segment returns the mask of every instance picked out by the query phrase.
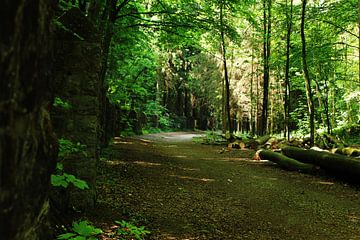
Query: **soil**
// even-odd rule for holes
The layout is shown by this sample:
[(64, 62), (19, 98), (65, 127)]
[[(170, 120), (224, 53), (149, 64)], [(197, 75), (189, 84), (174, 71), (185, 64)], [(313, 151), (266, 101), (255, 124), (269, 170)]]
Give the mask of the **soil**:
[(125, 220), (146, 228), (152, 232), (148, 239), (292, 239), (360, 239), (360, 208), (359, 187), (323, 176), (315, 176), (282, 170), (272, 163), (252, 160), (254, 150), (242, 150), (222, 151), (222, 146), (211, 146), (194, 143), (190, 140), (196, 133), (166, 133), (130, 138), (115, 138), (113, 145), (99, 164), (98, 187), (98, 207), (87, 217), (105, 232), (100, 239), (114, 239), (114, 220)]

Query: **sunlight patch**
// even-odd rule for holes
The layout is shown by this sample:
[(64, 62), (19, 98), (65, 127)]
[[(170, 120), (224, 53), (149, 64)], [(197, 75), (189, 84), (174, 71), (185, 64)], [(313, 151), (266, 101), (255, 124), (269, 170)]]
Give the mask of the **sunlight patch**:
[(115, 166), (118, 165), (125, 165), (126, 163), (126, 162), (118, 160), (110, 160), (106, 161), (107, 163), (107, 164)]
[(162, 164), (149, 162), (139, 161), (135, 161), (134, 163), (139, 165), (146, 166), (159, 166)]
[(114, 140), (114, 144), (126, 144), (131, 145), (135, 143), (126, 141), (123, 139), (119, 137), (115, 137)]
[(206, 182), (214, 182), (215, 180), (216, 179), (200, 178), (196, 178), (188, 176), (174, 175), (169, 175), (172, 177), (176, 177), (182, 179), (192, 180)]
[(192, 168), (179, 168), (186, 171), (200, 171), (200, 169), (196, 168), (198, 169)]
[(334, 185), (335, 183), (334, 182), (324, 181), (318, 181), (319, 184), (326, 185)]

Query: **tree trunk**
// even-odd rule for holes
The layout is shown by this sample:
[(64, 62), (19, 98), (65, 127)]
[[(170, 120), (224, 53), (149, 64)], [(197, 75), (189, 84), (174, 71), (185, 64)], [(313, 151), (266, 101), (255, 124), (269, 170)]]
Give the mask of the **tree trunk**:
[(301, 25), (301, 31), (302, 49), (302, 53), (303, 71), (306, 88), (307, 101), (309, 118), (310, 138), (310, 146), (314, 146), (314, 138), (315, 130), (314, 115), (315, 115), (314, 111), (313, 96), (311, 88), (311, 81), (309, 75), (307, 63), (306, 47), (305, 30), (305, 21), (306, 5), (306, 1), (308, 0), (302, 0), (302, 4)]
[(358, 61), (359, 59), (358, 68), (358, 80), (360, 84), (360, 0), (358, 0)]
[(228, 130), (231, 136), (233, 132), (231, 121), (230, 110), (230, 86), (228, 74), (226, 56), (225, 36), (224, 29), (223, 14), (224, 4), (225, 6), (224, 0), (221, 3), (220, 10), (220, 12), (221, 38), (222, 51), (223, 61), (224, 72), (225, 88), (225, 93), (226, 97), (225, 108), (227, 116), (227, 120)]
[(284, 137), (287, 137), (288, 140), (290, 140), (290, 130), (289, 126), (290, 122), (290, 81), (289, 77), (290, 61), (290, 49), (291, 39), (292, 27), (293, 7), (293, 0), (290, 0), (290, 16), (287, 15), (288, 22), (287, 23), (287, 27), (286, 48), (286, 56), (285, 77), (285, 83), (284, 112), (285, 120)]
[(1, 24), (0, 31), (0, 207), (0, 239), (13, 240), (33, 239), (49, 239), (47, 221), (49, 206), (48, 196), (50, 185), (50, 175), (55, 169), (55, 164), (57, 153), (57, 140), (54, 136), (48, 111), (52, 104), (52, 82), (50, 78), (50, 67), (52, 60), (49, 53), (52, 46), (51, 41), (50, 26), (53, 10), (50, 1), (43, 0), (31, 1), (3, 1), (0, 11), (0, 20)]
[(271, 0), (263, 0), (263, 18), (264, 16), (263, 23), (264, 38), (263, 49), (264, 72), (263, 93), (263, 101), (261, 129), (261, 134), (263, 135), (267, 133), (268, 108), (269, 83), (270, 74), (269, 70), (270, 48), (271, 23)]
[(250, 92), (250, 125), (249, 123), (250, 133), (251, 135), (255, 135), (253, 134), (255, 133), (253, 124), (254, 120), (254, 101), (253, 103), (254, 97), (253, 91), (254, 73), (254, 47), (252, 47), (251, 63), (251, 67)]
[(308, 163), (313, 164), (319, 166), (324, 169), (336, 174), (339, 174), (345, 177), (348, 177), (358, 182), (360, 181), (360, 161), (354, 158), (331, 153), (324, 151), (308, 150), (304, 150), (300, 148), (292, 147), (283, 147), (282, 151), (287, 157), (293, 158), (304, 163)]
[(325, 109), (325, 104), (323, 103), (322, 94), (321, 90), (320, 89), (319, 83), (317, 79), (315, 79), (315, 85), (316, 95), (317, 97), (320, 110), (321, 121), (322, 121), (324, 127), (326, 127), (326, 116), (325, 116), (323, 111), (321, 110)]
[(274, 152), (269, 150), (261, 150), (260, 149), (259, 154), (260, 159), (265, 160), (269, 160), (273, 162), (278, 164), (281, 167), (287, 170), (294, 171), (307, 172), (311, 172), (315, 169), (314, 165), (300, 162), (292, 158), (290, 158), (279, 153)]

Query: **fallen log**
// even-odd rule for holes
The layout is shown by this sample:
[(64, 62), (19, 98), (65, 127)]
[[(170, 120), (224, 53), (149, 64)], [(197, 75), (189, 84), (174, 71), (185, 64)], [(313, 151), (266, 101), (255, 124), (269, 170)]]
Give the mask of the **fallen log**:
[(259, 150), (258, 154), (261, 160), (269, 160), (277, 164), (281, 167), (288, 170), (295, 171), (305, 172), (307, 173), (312, 172), (315, 170), (315, 166), (311, 164), (303, 163), (296, 160), (288, 157), (279, 153), (274, 152), (269, 150)]
[(352, 148), (348, 147), (346, 148), (337, 148), (332, 150), (333, 153), (335, 153), (339, 154), (353, 157), (357, 157), (360, 156), (360, 149)]
[(249, 148), (256, 150), (257, 149), (261, 146), (265, 144), (270, 138), (270, 136), (268, 135), (264, 135), (266, 136), (262, 136), (256, 139), (253, 139), (248, 142)]
[(319, 166), (325, 170), (329, 171), (335, 174), (339, 174), (342, 176), (350, 178), (355, 181), (360, 182), (360, 161), (355, 159), (351, 157), (344, 156), (323, 151), (309, 150), (304, 150), (300, 148), (292, 147), (283, 147), (282, 151), (287, 157), (293, 158), (301, 162), (306, 163), (313, 164)]

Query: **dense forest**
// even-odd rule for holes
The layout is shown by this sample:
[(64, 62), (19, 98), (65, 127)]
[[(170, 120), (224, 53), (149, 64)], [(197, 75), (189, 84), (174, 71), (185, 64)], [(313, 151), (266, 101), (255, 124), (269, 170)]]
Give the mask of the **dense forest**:
[[(73, 217), (97, 206), (98, 199), (97, 180), (99, 161), (108, 154), (114, 137), (125, 137), (167, 131), (196, 130), (216, 132), (228, 141), (246, 137), (272, 136), (289, 140), (299, 138), (306, 139), (308, 146), (331, 147), (324, 139), (342, 143), (342, 147), (360, 143), (360, 2), (356, 0), (101, 0), (44, 0), (26, 1), (15, 0), (4, 2), (0, 12), (0, 232), (3, 239), (53, 239), (61, 233), (61, 225), (71, 222)], [(58, 239), (92, 239), (102, 231), (84, 222), (75, 222), (73, 227), (79, 230)], [(125, 222), (117, 222), (120, 226), (140, 232), (135, 239), (140, 239), (149, 232)]]

